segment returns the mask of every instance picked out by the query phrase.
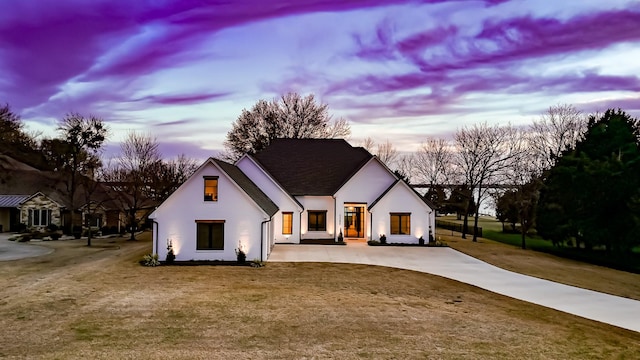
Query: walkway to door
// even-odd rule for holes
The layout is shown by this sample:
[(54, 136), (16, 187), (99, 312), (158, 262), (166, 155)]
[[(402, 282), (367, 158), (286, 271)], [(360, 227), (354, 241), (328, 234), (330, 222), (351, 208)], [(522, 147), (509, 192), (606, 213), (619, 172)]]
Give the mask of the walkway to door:
[(301, 245), (276, 244), (268, 260), (270, 262), (320, 262), (366, 264), (405, 269), (438, 275), (482, 288), (497, 293), (623, 328), (640, 332), (640, 301), (633, 300), (557, 283), (504, 270), (449, 248), (399, 247), (372, 247), (362, 243), (355, 242), (345, 246)]

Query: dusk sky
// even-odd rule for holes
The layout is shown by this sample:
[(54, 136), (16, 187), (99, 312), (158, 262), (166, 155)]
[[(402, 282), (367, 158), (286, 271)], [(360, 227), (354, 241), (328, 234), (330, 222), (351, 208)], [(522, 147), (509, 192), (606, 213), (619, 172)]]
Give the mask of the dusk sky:
[(351, 143), (357, 145), (365, 136), (381, 142), (389, 140), (401, 151), (414, 151), (427, 136), (448, 137), (460, 126), (481, 122), (521, 125), (529, 124), (550, 106), (567, 102), (586, 112), (618, 107), (640, 118), (640, 1), (619, 0), (449, 1), (337, 0), (293, 0), (279, 1), (235, 0), (1, 0), (0, 21), (0, 100), (22, 116), (29, 129), (53, 137), (56, 124), (68, 111), (101, 116), (111, 127), (110, 152), (129, 130), (139, 130), (156, 136), (166, 158), (183, 152), (200, 160), (221, 151), (225, 135), (243, 108), (249, 108), (259, 99), (270, 99), (287, 92), (311, 93), (328, 105), (333, 116), (349, 119), (352, 129)]

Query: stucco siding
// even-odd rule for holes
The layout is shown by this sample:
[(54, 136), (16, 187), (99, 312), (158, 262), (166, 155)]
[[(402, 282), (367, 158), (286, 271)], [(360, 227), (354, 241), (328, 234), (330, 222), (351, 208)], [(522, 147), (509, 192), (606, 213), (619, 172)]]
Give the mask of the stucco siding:
[[(244, 157), (235, 164), (250, 179), (277, 205), (280, 211), (274, 215), (270, 228), (273, 233), (274, 242), (287, 243), (300, 243), (300, 206), (282, 189), (260, 168), (248, 157)], [(293, 212), (293, 228), (291, 234), (284, 234), (282, 224), (283, 212)]]
[[(157, 238), (154, 238), (154, 250), (162, 261), (166, 258), (167, 248), (167, 242), (171, 241), (177, 261), (200, 260), (236, 260), (235, 250), (241, 246), (247, 254), (247, 259), (261, 258), (261, 248), (265, 259), (268, 245), (261, 246), (261, 223), (268, 219), (256, 204), (231, 180), (216, 166), (210, 162), (204, 166), (163, 203), (151, 216), (157, 223)], [(197, 227), (196, 220), (213, 220), (224, 221), (224, 250), (197, 250)], [(218, 176), (218, 201), (204, 201), (204, 176)], [(269, 236), (269, 226), (263, 226), (266, 230), (264, 234), (266, 240)]]
[[(336, 235), (335, 230), (335, 225), (334, 221), (335, 217), (335, 206), (334, 199), (330, 196), (300, 196), (295, 198), (303, 205), (304, 209), (301, 218), (301, 239), (322, 239), (335, 238)], [(326, 231), (309, 231), (308, 222), (309, 211), (326, 211)]]
[[(387, 243), (418, 243), (420, 237), (423, 237), (427, 242), (430, 227), (434, 230), (434, 216), (433, 211), (408, 188), (403, 183), (397, 183), (371, 210), (371, 228), (373, 240), (378, 240), (381, 234), (385, 234), (387, 238)], [(391, 213), (410, 213), (410, 234), (406, 235), (395, 235), (391, 234)]]
[[(344, 206), (350, 204), (370, 204), (382, 194), (395, 180), (394, 176), (376, 159), (372, 159), (366, 164), (350, 179), (340, 189), (335, 195), (336, 199), (336, 214), (335, 221), (337, 225), (337, 233), (341, 231), (344, 225)], [(369, 239), (371, 235), (369, 223), (369, 218), (365, 210), (365, 232), (364, 237)]]

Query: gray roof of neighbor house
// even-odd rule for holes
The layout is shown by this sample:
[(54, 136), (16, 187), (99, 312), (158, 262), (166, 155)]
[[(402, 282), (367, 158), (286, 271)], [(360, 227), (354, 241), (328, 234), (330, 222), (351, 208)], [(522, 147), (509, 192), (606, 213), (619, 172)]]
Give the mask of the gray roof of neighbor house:
[(279, 209), (275, 203), (261, 190), (236, 166), (217, 159), (212, 159), (221, 169), (231, 177), (233, 181), (241, 187), (256, 203), (259, 207), (265, 211), (269, 216), (273, 216)]
[(373, 157), (368, 151), (361, 147), (353, 147), (343, 139), (274, 139), (268, 147), (253, 156), (291, 195), (328, 196), (335, 194), (353, 175)]
[(0, 195), (0, 208), (14, 208), (18, 206), (24, 201), (30, 197), (32, 195)]
[[(70, 208), (70, 201), (66, 187), (66, 179), (64, 174), (51, 171), (27, 170), (11, 170), (13, 171), (0, 172), (0, 194), (5, 196), (16, 195), (23, 195), (27, 194), (31, 196), (36, 193), (40, 192), (65, 208)], [(92, 201), (99, 202), (107, 208), (114, 208), (113, 200), (104, 187), (99, 184), (92, 192)], [(85, 193), (83, 184), (79, 184), (74, 199), (75, 207), (78, 208), (86, 203)]]

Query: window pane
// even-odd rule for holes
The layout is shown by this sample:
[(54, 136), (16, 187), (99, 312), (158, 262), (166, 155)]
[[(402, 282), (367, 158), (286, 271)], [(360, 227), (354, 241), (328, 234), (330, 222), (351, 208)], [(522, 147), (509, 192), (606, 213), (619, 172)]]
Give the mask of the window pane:
[(197, 226), (197, 249), (200, 250), (204, 249), (208, 249), (210, 248), (209, 241), (209, 224), (203, 223), (198, 223)]
[(204, 200), (207, 201), (217, 201), (218, 199), (218, 179), (216, 178), (205, 178), (204, 181)]
[(224, 223), (203, 222), (199, 222), (197, 225), (197, 250), (224, 250)]
[(309, 211), (308, 216), (308, 231), (326, 231), (326, 211)]
[(40, 225), (43, 226), (49, 225), (47, 223), (47, 210), (43, 209), (41, 209), (40, 212)]
[(288, 235), (292, 234), (292, 223), (293, 213), (289, 212), (286, 212), (281, 215), (283, 215), (282, 232), (283, 234)]
[(212, 249), (217, 250), (223, 250), (224, 248), (224, 224), (220, 223), (216, 223), (214, 224), (210, 224), (212, 229)]
[(34, 210), (33, 213), (33, 225), (35, 226), (39, 226), (40, 224), (40, 210)]
[(400, 216), (398, 215), (391, 215), (390, 222), (391, 220), (390, 227), (390, 232), (392, 235), (395, 234), (399, 234), (400, 232)]
[(390, 214), (390, 233), (393, 235), (408, 235), (411, 233), (410, 222), (410, 213), (398, 213), (394, 214)]
[(410, 234), (410, 217), (409, 215), (405, 215), (400, 217), (401, 219), (401, 234)]

